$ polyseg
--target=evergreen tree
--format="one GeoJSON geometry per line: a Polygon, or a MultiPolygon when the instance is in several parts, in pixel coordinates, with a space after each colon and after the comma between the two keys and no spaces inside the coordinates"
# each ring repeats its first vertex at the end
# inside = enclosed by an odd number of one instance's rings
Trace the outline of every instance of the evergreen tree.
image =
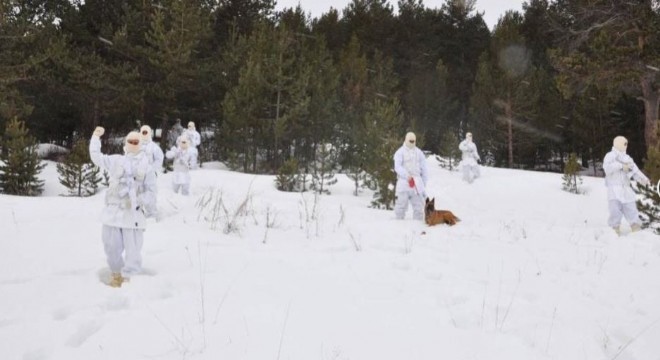
{"type": "Polygon", "coordinates": [[[293,158],[286,160],[278,170],[277,176],[275,180],[277,189],[281,191],[290,192],[297,191],[301,191],[300,183],[298,182],[299,176],[299,168],[297,160],[293,158]]]}
{"type": "Polygon", "coordinates": [[[397,131],[401,122],[400,104],[397,99],[389,101],[376,100],[366,116],[368,129],[367,136],[364,140],[366,145],[368,161],[364,167],[368,175],[367,186],[374,191],[373,199],[371,205],[376,208],[394,209],[396,174],[393,168],[393,155],[400,143],[397,131]]]}
{"type": "Polygon", "coordinates": [[[455,133],[449,129],[443,134],[442,139],[440,143],[438,155],[440,155],[435,158],[440,162],[440,167],[446,168],[451,171],[456,167],[460,159],[459,140],[455,133]]]}
{"type": "Polygon", "coordinates": [[[357,197],[360,188],[364,186],[367,179],[366,166],[370,160],[367,154],[367,148],[363,140],[366,132],[364,125],[365,94],[368,81],[368,59],[361,51],[359,40],[354,36],[342,52],[338,65],[340,74],[339,95],[341,106],[341,112],[337,126],[338,135],[342,140],[340,155],[342,167],[354,184],[354,193],[357,197]]]}
{"type": "Polygon", "coordinates": [[[224,121],[221,129],[224,138],[232,141],[230,148],[235,160],[231,162],[240,167],[246,172],[274,172],[289,153],[291,142],[297,137],[291,132],[301,117],[306,117],[309,108],[308,81],[312,75],[310,68],[301,62],[299,57],[301,43],[293,33],[284,27],[275,28],[272,24],[262,23],[253,32],[251,36],[240,38],[246,44],[248,51],[240,71],[238,84],[227,93],[223,102],[224,121]]]}
{"type": "Polygon", "coordinates": [[[447,68],[447,87],[451,100],[451,105],[447,118],[450,122],[447,127],[457,129],[463,129],[469,127],[476,130],[475,124],[469,124],[469,100],[472,93],[472,86],[477,75],[479,56],[488,49],[489,41],[492,37],[490,32],[481,14],[475,8],[476,0],[447,0],[442,6],[441,15],[437,21],[438,25],[432,30],[443,35],[437,40],[443,63],[447,68]]]}
{"type": "Polygon", "coordinates": [[[580,193],[579,187],[582,183],[582,179],[579,173],[581,166],[577,160],[577,156],[575,153],[571,153],[566,164],[564,169],[563,182],[562,188],[566,191],[577,194],[580,193]]]}
{"type": "Polygon", "coordinates": [[[637,186],[637,193],[639,197],[637,204],[644,228],[651,228],[656,234],[660,235],[660,147],[660,143],[648,149],[647,158],[644,168],[644,172],[649,178],[651,183],[650,186],[637,186]]]}
{"type": "Polygon", "coordinates": [[[559,72],[557,79],[566,98],[580,92],[587,86],[592,85],[604,86],[610,89],[638,94],[644,105],[644,118],[639,122],[643,125],[645,142],[648,147],[652,146],[658,141],[656,131],[660,109],[660,93],[657,64],[660,60],[660,14],[657,0],[624,1],[584,0],[554,1],[550,8],[556,24],[552,30],[558,34],[556,47],[551,54],[552,61],[559,72]]]}
{"type": "MultiPolygon", "coordinates": [[[[149,30],[146,34],[146,46],[138,46],[133,49],[140,57],[142,64],[141,74],[144,85],[143,101],[149,101],[157,118],[162,118],[161,129],[169,128],[168,119],[172,116],[194,121],[198,120],[192,108],[203,107],[208,102],[204,95],[213,95],[200,89],[206,89],[213,80],[208,77],[210,56],[203,57],[205,45],[211,38],[211,16],[209,8],[201,6],[198,0],[168,0],[164,9],[156,8],[150,17],[149,30]]],[[[166,146],[163,141],[161,147],[166,146]]]]}
{"type": "Polygon", "coordinates": [[[327,187],[337,183],[337,179],[335,176],[338,163],[336,150],[332,144],[320,144],[317,150],[316,161],[312,164],[311,175],[311,188],[320,194],[331,194],[327,187]]]}
{"type": "Polygon", "coordinates": [[[56,18],[61,15],[63,7],[71,6],[67,1],[26,0],[1,0],[0,5],[0,129],[4,129],[7,121],[15,117],[23,119],[29,123],[29,115],[34,111],[35,105],[34,95],[26,93],[33,85],[39,93],[44,91],[42,87],[38,86],[38,80],[44,73],[43,65],[62,47],[62,43],[53,39],[57,29],[55,22],[56,18]]]}
{"type": "Polygon", "coordinates": [[[221,48],[231,41],[234,34],[245,35],[250,35],[258,23],[271,16],[275,6],[275,0],[219,0],[217,8],[214,10],[213,15],[214,20],[213,24],[214,40],[217,46],[221,48]]]}
{"type": "Polygon", "coordinates": [[[29,134],[24,122],[20,121],[15,117],[7,123],[3,140],[2,147],[7,151],[2,151],[2,155],[0,155],[0,191],[6,194],[28,196],[36,196],[42,194],[44,181],[39,179],[37,175],[42,171],[45,166],[38,157],[36,140],[29,134]]]}
{"type": "Polygon", "coordinates": [[[70,195],[81,197],[88,196],[95,194],[102,179],[99,168],[92,163],[89,154],[88,142],[84,139],[79,139],[74,145],[71,151],[62,163],[57,164],[57,169],[60,183],[68,189],[70,195]]]}
{"type": "Polygon", "coordinates": [[[543,74],[532,66],[530,60],[531,53],[526,49],[525,40],[519,33],[522,19],[519,13],[508,11],[496,26],[490,52],[482,54],[471,100],[471,111],[484,143],[483,150],[494,155],[497,165],[506,164],[509,168],[521,163],[524,149],[527,153],[534,150],[534,145],[541,133],[537,124],[540,88],[543,81],[543,74]]]}

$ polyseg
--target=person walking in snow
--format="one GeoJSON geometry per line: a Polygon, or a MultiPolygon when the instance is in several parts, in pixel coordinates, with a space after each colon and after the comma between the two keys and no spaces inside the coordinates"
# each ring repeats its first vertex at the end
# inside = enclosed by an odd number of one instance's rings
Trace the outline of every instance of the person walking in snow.
{"type": "MultiPolygon", "coordinates": [[[[140,128],[141,144],[141,149],[145,154],[149,162],[151,169],[155,174],[154,179],[157,179],[157,174],[162,171],[162,168],[164,159],[164,155],[159,145],[153,142],[153,132],[149,125],[144,125],[140,128]]],[[[147,217],[157,217],[157,189],[156,182],[152,185],[156,191],[152,192],[153,198],[148,202],[149,206],[144,210],[147,217]]]]}
{"type": "Polygon", "coordinates": [[[190,176],[189,171],[192,166],[193,157],[192,148],[190,145],[190,140],[187,136],[181,135],[177,141],[177,147],[173,147],[165,153],[167,158],[173,160],[173,191],[176,193],[181,190],[182,195],[189,195],[190,185],[190,176]]]}
{"type": "Polygon", "coordinates": [[[192,164],[192,168],[196,168],[198,163],[198,151],[197,147],[201,144],[201,137],[200,133],[196,130],[194,122],[190,121],[187,125],[187,129],[182,133],[189,138],[189,147],[193,160],[192,164]]]}
{"type": "Polygon", "coordinates": [[[465,139],[459,144],[459,148],[462,153],[462,160],[459,165],[462,170],[462,177],[464,181],[471,183],[480,176],[480,171],[478,163],[480,160],[476,144],[472,140],[472,133],[468,132],[465,139]]]}
{"type": "Polygon", "coordinates": [[[167,146],[171,148],[172,146],[176,146],[176,142],[179,136],[183,133],[185,129],[182,127],[181,123],[181,119],[177,118],[174,125],[171,127],[167,134],[167,146]]]}
{"type": "Polygon", "coordinates": [[[142,269],[142,262],[141,251],[143,243],[143,234],[146,227],[145,209],[153,197],[151,193],[155,191],[155,174],[152,170],[146,155],[142,150],[140,143],[141,138],[139,132],[131,132],[125,137],[124,154],[105,155],[101,151],[100,137],[105,133],[103,127],[97,127],[94,131],[90,141],[89,148],[90,158],[95,165],[109,173],[109,186],[106,193],[104,206],[101,217],[102,225],[102,239],[107,260],[111,273],[110,286],[119,287],[132,276],[140,273],[142,269]]]}
{"type": "Polygon", "coordinates": [[[416,135],[412,132],[407,132],[404,143],[394,154],[394,166],[397,177],[397,181],[395,189],[396,197],[394,211],[397,219],[404,219],[409,203],[412,207],[413,211],[413,219],[418,220],[424,220],[424,211],[425,185],[428,180],[428,171],[425,157],[422,151],[416,147],[416,135]]]}
{"type": "Polygon", "coordinates": [[[603,167],[605,174],[605,183],[607,187],[608,204],[609,212],[608,225],[613,228],[617,234],[621,234],[621,229],[620,224],[622,217],[625,217],[633,232],[641,230],[641,222],[636,204],[636,197],[631,185],[631,177],[643,185],[650,185],[650,180],[642,173],[630,156],[626,154],[628,143],[627,139],[621,135],[614,138],[612,150],[605,155],[603,162],[603,167]]]}

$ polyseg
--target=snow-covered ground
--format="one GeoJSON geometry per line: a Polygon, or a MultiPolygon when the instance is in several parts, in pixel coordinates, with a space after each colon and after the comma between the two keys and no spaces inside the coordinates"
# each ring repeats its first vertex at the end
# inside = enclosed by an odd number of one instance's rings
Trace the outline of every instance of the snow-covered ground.
{"type": "Polygon", "coordinates": [[[561,191],[561,174],[482,168],[482,177],[470,186],[460,180],[460,174],[439,168],[433,156],[428,159],[431,174],[428,189],[438,208],[451,210],[463,220],[458,225],[429,227],[412,220],[395,221],[392,211],[370,209],[371,192],[352,197],[350,180],[341,175],[330,196],[278,192],[273,177],[234,173],[216,163],[192,172],[192,197],[175,196],[170,189],[171,173],[159,176],[161,220],[148,225],[143,252],[145,272],[120,288],[109,288],[102,281],[108,274],[101,242],[99,217],[105,191],[89,198],[64,197],[53,162],[41,174],[46,181],[44,197],[31,198],[0,195],[0,360],[174,359],[391,360],[416,359],[481,360],[579,359],[660,360],[660,238],[648,231],[617,236],[607,226],[606,196],[602,178],[584,177],[583,196],[561,191]]]}

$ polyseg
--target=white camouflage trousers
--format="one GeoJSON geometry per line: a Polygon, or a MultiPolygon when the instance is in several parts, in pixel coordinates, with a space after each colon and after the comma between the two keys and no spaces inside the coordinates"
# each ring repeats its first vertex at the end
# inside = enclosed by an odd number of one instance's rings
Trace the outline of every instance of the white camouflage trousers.
{"type": "Polygon", "coordinates": [[[424,220],[424,206],[421,195],[419,195],[413,191],[405,191],[401,192],[397,192],[394,210],[397,219],[403,219],[408,208],[409,202],[412,207],[413,211],[413,219],[418,220],[424,220]]]}
{"type": "Polygon", "coordinates": [[[174,193],[178,193],[180,189],[181,190],[181,194],[184,195],[189,195],[190,191],[190,185],[189,183],[185,184],[180,183],[176,183],[172,185],[174,193]]]}
{"type": "Polygon", "coordinates": [[[108,265],[113,273],[121,273],[123,277],[130,277],[141,272],[142,268],[142,262],[141,251],[143,244],[143,236],[144,230],[138,229],[133,229],[114,227],[103,224],[102,233],[102,237],[108,265]]]}
{"type": "Polygon", "coordinates": [[[619,227],[622,217],[626,216],[625,217],[629,224],[629,225],[636,224],[641,225],[641,221],[639,215],[635,202],[623,203],[617,200],[609,200],[608,204],[609,212],[608,225],[611,227],[619,227]]]}

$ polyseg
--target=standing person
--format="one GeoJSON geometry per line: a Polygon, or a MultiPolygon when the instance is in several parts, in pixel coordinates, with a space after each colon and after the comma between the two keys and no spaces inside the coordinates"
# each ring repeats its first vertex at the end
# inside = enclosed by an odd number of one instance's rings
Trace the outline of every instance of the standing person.
{"type": "Polygon", "coordinates": [[[189,171],[192,166],[193,157],[192,148],[190,145],[190,140],[187,136],[181,135],[177,141],[177,147],[172,147],[166,154],[167,159],[171,159],[174,161],[173,168],[173,191],[177,194],[180,188],[182,195],[189,195],[190,185],[190,176],[189,171]]]}
{"type": "Polygon", "coordinates": [[[178,138],[184,131],[184,129],[181,124],[181,119],[177,118],[174,125],[172,126],[167,135],[168,141],[167,145],[169,149],[173,146],[176,146],[176,142],[178,138]]]}
{"type": "MultiPolygon", "coordinates": [[[[151,128],[147,125],[143,125],[140,130],[141,142],[141,149],[145,154],[150,166],[152,172],[154,172],[154,181],[156,181],[158,173],[162,171],[162,168],[164,159],[164,155],[159,145],[152,141],[153,133],[151,128]]],[[[149,201],[148,206],[145,210],[146,217],[157,217],[157,191],[155,191],[149,195],[153,195],[154,198],[149,201]]],[[[157,189],[157,183],[152,184],[154,189],[157,189]]]]}
{"type": "Polygon", "coordinates": [[[131,132],[126,136],[124,148],[125,155],[106,155],[101,152],[101,145],[100,138],[104,133],[103,127],[97,127],[90,140],[89,151],[92,162],[109,173],[109,186],[106,193],[104,206],[101,217],[102,225],[102,239],[108,264],[112,273],[109,285],[113,287],[121,287],[122,283],[128,281],[130,277],[141,272],[142,268],[142,262],[141,251],[143,243],[143,233],[146,227],[146,218],[144,212],[151,198],[150,193],[154,191],[155,173],[151,170],[149,162],[140,145],[140,134],[136,132],[131,132]]]}
{"type": "Polygon", "coordinates": [[[605,174],[605,183],[607,187],[609,212],[608,225],[613,228],[617,235],[621,233],[620,221],[624,215],[633,232],[641,230],[641,222],[636,205],[636,197],[631,185],[631,177],[643,185],[649,185],[650,181],[639,169],[631,157],[626,154],[628,143],[627,139],[621,135],[614,138],[612,150],[605,155],[603,162],[603,167],[605,174]]]}
{"type": "Polygon", "coordinates": [[[200,133],[196,130],[194,122],[190,121],[187,126],[187,128],[184,133],[189,139],[189,145],[192,157],[192,168],[197,168],[198,160],[198,155],[199,153],[197,148],[201,143],[201,137],[200,133]]]}
{"type": "Polygon", "coordinates": [[[153,133],[151,128],[147,125],[143,125],[140,130],[141,141],[142,151],[144,151],[150,164],[152,169],[155,173],[159,173],[162,169],[164,159],[164,155],[159,145],[153,142],[153,133]]]}
{"type": "Polygon", "coordinates": [[[418,220],[424,220],[424,209],[425,185],[428,180],[428,171],[425,157],[422,151],[416,147],[416,135],[412,132],[407,132],[404,143],[394,154],[394,166],[397,176],[396,191],[396,198],[394,211],[397,219],[403,219],[410,203],[413,210],[413,219],[418,220]]]}
{"type": "Polygon", "coordinates": [[[471,183],[480,176],[480,171],[478,161],[480,161],[480,157],[478,153],[477,147],[472,140],[472,133],[468,132],[465,139],[459,144],[459,148],[462,153],[462,160],[459,166],[461,167],[463,175],[462,178],[469,183],[471,183]]]}

